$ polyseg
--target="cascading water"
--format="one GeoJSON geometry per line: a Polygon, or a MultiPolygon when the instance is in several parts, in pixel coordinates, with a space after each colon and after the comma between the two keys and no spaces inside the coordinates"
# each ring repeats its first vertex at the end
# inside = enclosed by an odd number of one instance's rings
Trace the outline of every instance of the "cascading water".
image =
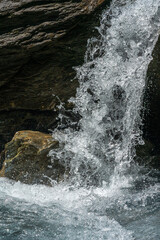
{"type": "Polygon", "coordinates": [[[100,26],[98,30],[100,37],[89,39],[84,65],[76,69],[80,85],[77,91],[76,98],[69,100],[74,103],[74,113],[80,116],[76,129],[69,127],[62,131],[58,130],[54,131],[54,135],[59,141],[62,149],[57,151],[51,151],[52,156],[60,159],[65,166],[70,167],[71,181],[67,180],[50,188],[42,185],[27,185],[10,181],[4,178],[0,178],[0,240],[76,240],[160,240],[159,197],[160,186],[158,176],[159,172],[153,171],[153,175],[142,167],[137,167],[134,163],[135,149],[135,144],[143,144],[140,128],[141,122],[140,113],[145,85],[145,78],[148,65],[152,58],[151,54],[159,34],[160,22],[160,0],[113,0],[109,9],[103,12],[100,26]],[[142,171],[138,173],[138,168],[142,171]]]}
{"type": "Polygon", "coordinates": [[[128,170],[131,162],[134,156],[134,145],[143,143],[141,139],[141,133],[139,127],[141,123],[140,112],[145,82],[146,73],[148,65],[151,60],[151,54],[158,36],[158,31],[160,24],[159,18],[160,14],[160,1],[152,1],[144,0],[142,1],[113,1],[110,9],[103,12],[101,23],[98,29],[99,33],[99,38],[93,38],[88,41],[88,47],[85,58],[85,64],[81,67],[77,68],[77,76],[81,86],[78,88],[76,98],[71,100],[75,105],[74,112],[80,114],[81,118],[79,125],[80,130],[76,131],[71,129],[67,129],[61,134],[54,132],[60,142],[65,144],[62,151],[57,153],[52,151],[53,156],[55,157],[54,153],[61,159],[66,159],[66,164],[70,158],[71,175],[76,175],[75,182],[79,184],[83,183],[91,184],[95,181],[99,183],[106,181],[109,176],[111,182],[115,185],[117,181],[121,181],[128,170]]]}

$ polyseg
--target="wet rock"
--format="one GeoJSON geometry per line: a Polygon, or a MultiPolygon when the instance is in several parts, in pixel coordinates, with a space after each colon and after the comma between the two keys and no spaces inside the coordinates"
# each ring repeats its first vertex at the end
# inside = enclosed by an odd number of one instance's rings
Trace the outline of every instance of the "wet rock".
{"type": "Polygon", "coordinates": [[[48,155],[49,151],[59,147],[59,145],[57,141],[53,139],[51,135],[42,133],[37,131],[20,131],[15,134],[13,138],[10,142],[6,144],[5,149],[5,159],[2,170],[0,172],[0,176],[4,176],[14,180],[29,184],[36,184],[38,183],[50,185],[55,181],[59,182],[64,179],[64,175],[66,171],[64,167],[57,160],[53,161],[48,155]]]}
{"type": "Polygon", "coordinates": [[[152,53],[153,58],[150,64],[149,65],[147,73],[146,86],[144,97],[143,111],[142,112],[143,124],[142,128],[143,132],[143,136],[145,144],[137,147],[137,158],[140,163],[160,169],[160,121],[159,123],[160,115],[160,110],[159,106],[160,100],[160,36],[159,38],[154,49],[153,54],[152,53]]]}
{"type": "Polygon", "coordinates": [[[1,0],[0,5],[0,96],[0,124],[0,142],[1,150],[6,142],[10,141],[14,133],[18,130],[22,130],[27,129],[48,132],[48,125],[53,128],[55,126],[51,122],[55,122],[58,111],[57,105],[62,101],[67,105],[67,101],[70,97],[75,95],[78,83],[75,77],[76,73],[72,66],[82,65],[86,48],[87,39],[95,34],[96,30],[93,31],[94,27],[99,23],[99,13],[93,14],[96,9],[104,3],[109,3],[109,0],[77,0],[67,1],[53,0],[47,1],[35,0],[9,1],[1,0]],[[30,127],[23,118],[28,119],[29,114],[30,127]],[[49,124],[46,124],[46,111],[49,124]],[[43,124],[43,130],[41,127],[43,124]]]}
{"type": "Polygon", "coordinates": [[[138,145],[136,148],[136,160],[139,164],[144,166],[145,165],[147,167],[152,167],[158,169],[159,169],[160,165],[159,166],[160,158],[160,154],[155,154],[154,150],[155,146],[150,142],[146,140],[144,143],[144,145],[138,145]]]}
{"type": "Polygon", "coordinates": [[[144,138],[148,141],[150,141],[153,145],[153,154],[156,155],[160,155],[160,106],[159,108],[160,100],[160,36],[152,54],[153,55],[153,59],[150,64],[148,69],[147,76],[147,86],[144,99],[144,106],[145,110],[144,115],[144,138]]]}
{"type": "MultiPolygon", "coordinates": [[[[76,49],[74,45],[77,46],[83,42],[83,39],[78,39],[75,34],[80,21],[84,22],[84,18],[91,14],[94,10],[104,2],[103,0],[62,1],[56,0],[46,1],[34,0],[12,1],[0,1],[0,8],[0,75],[1,81],[0,110],[17,109],[32,109],[47,110],[54,109],[57,102],[53,94],[58,95],[61,100],[64,101],[73,95],[76,87],[74,83],[69,82],[74,78],[75,74],[72,68],[75,65],[77,65],[79,56],[74,55],[79,54],[80,48],[85,49],[84,45],[76,49]]],[[[83,50],[79,57],[85,56],[83,50]]]]}
{"type": "Polygon", "coordinates": [[[4,148],[5,143],[10,142],[16,131],[27,130],[32,130],[49,133],[49,129],[54,129],[57,123],[56,116],[57,118],[57,113],[53,111],[42,111],[44,112],[37,110],[10,110],[6,111],[1,111],[0,114],[0,153],[4,148]]]}

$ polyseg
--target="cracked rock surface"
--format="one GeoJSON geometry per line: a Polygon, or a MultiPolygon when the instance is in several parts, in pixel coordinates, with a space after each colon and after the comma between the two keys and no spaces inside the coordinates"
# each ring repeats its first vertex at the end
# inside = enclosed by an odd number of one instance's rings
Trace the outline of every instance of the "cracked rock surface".
{"type": "Polygon", "coordinates": [[[104,4],[108,4],[110,0],[71,0],[73,1],[57,0],[0,0],[0,152],[4,147],[4,143],[9,142],[17,130],[35,130],[48,132],[48,128],[54,128],[58,112],[57,107],[59,100],[66,103],[70,97],[75,95],[78,83],[75,77],[76,73],[73,67],[83,63],[84,56],[86,49],[87,39],[94,35],[95,29],[99,21],[99,13],[102,9],[104,4]]]}

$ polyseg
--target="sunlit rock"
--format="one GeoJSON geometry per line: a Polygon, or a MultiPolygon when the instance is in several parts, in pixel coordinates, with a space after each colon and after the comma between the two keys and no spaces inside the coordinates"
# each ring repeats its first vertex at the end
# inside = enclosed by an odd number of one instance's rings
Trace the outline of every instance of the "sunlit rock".
{"type": "Polygon", "coordinates": [[[54,140],[51,135],[42,133],[37,131],[18,131],[12,139],[13,140],[6,144],[5,149],[5,159],[2,170],[1,169],[0,175],[7,177],[14,180],[24,182],[22,183],[32,184],[39,183],[51,185],[56,181],[62,181],[65,173],[65,168],[57,161],[52,161],[48,155],[50,149],[54,149],[59,146],[58,141],[54,140]]]}

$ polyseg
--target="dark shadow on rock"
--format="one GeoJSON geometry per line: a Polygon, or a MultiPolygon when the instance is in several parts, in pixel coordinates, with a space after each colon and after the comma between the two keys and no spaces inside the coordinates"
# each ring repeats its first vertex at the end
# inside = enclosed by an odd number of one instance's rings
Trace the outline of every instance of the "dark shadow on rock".
{"type": "Polygon", "coordinates": [[[153,153],[156,154],[160,154],[160,36],[153,52],[153,59],[150,64],[148,68],[147,77],[147,85],[144,98],[144,107],[143,118],[144,128],[143,126],[144,134],[144,138],[149,141],[154,145],[153,153]]]}
{"type": "Polygon", "coordinates": [[[99,25],[99,16],[102,11],[103,7],[109,4],[110,0],[78,1],[43,1],[27,0],[25,1],[13,1],[5,2],[6,5],[0,9],[1,13],[0,20],[0,76],[1,80],[0,85],[0,139],[1,151],[5,143],[10,141],[16,131],[28,129],[48,132],[48,128],[53,128],[57,126],[58,103],[56,96],[64,103],[66,108],[70,108],[68,103],[68,99],[75,95],[78,84],[77,78],[75,79],[76,73],[73,67],[83,64],[88,38],[98,34],[94,27],[99,25]]]}

